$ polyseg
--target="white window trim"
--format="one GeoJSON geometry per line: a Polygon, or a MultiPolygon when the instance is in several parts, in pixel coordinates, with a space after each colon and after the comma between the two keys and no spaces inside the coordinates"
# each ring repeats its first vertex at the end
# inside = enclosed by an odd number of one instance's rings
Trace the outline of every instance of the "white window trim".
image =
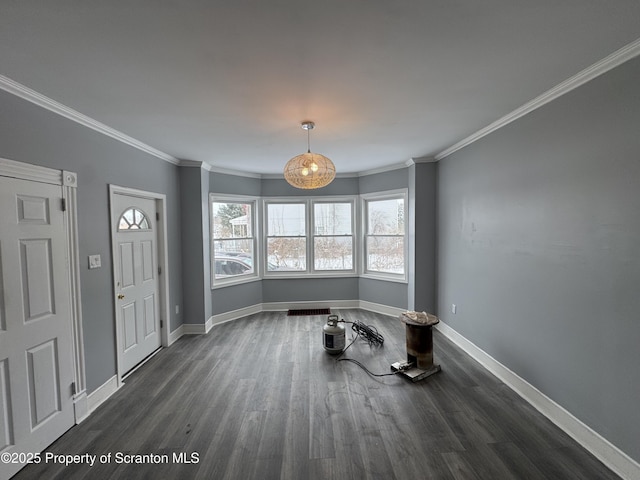
{"type": "Polygon", "coordinates": [[[408,220],[410,217],[408,197],[408,189],[403,189],[391,190],[360,195],[360,206],[359,211],[361,212],[360,225],[361,233],[358,237],[360,255],[359,255],[361,267],[360,273],[360,277],[402,283],[408,283],[408,260],[409,256],[408,239],[408,228],[409,224],[408,220]],[[402,198],[404,202],[404,216],[405,214],[403,248],[405,265],[403,274],[397,274],[382,272],[368,271],[366,257],[367,253],[366,249],[367,227],[367,202],[394,199],[402,198]]]}
{"type": "Polygon", "coordinates": [[[223,194],[209,193],[209,225],[210,263],[211,290],[215,289],[257,281],[261,279],[261,272],[262,264],[260,248],[261,243],[258,236],[259,228],[259,219],[258,211],[260,198],[252,196],[223,194]],[[253,244],[253,273],[244,275],[240,275],[224,278],[215,279],[215,252],[213,231],[214,215],[212,205],[214,203],[234,203],[251,204],[252,212],[251,218],[252,224],[251,226],[253,234],[252,240],[253,244]]]}
{"type": "Polygon", "coordinates": [[[359,268],[358,237],[358,195],[344,196],[296,197],[270,197],[262,199],[262,210],[263,227],[262,231],[263,237],[261,242],[264,255],[261,259],[263,278],[271,279],[276,278],[335,278],[358,277],[359,268]],[[287,204],[305,204],[305,225],[306,251],[306,271],[268,271],[267,267],[268,218],[267,209],[269,204],[287,204]],[[313,205],[321,203],[351,203],[352,241],[353,255],[351,270],[314,270],[314,262],[313,241],[315,237],[314,232],[315,219],[313,205]]]}

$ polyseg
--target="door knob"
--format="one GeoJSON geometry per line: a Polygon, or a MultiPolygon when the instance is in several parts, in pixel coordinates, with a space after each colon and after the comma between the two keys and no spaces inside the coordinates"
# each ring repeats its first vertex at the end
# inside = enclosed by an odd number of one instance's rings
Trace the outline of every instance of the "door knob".
{"type": "Polygon", "coordinates": [[[125,295],[123,294],[118,294],[117,298],[120,300],[124,299],[125,297],[125,295]]]}

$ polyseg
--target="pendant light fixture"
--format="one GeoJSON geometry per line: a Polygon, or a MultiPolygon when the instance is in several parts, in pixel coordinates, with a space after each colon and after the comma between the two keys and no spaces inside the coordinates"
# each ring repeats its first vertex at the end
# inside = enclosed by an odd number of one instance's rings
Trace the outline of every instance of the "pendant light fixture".
{"type": "Polygon", "coordinates": [[[307,142],[308,150],[307,152],[296,156],[287,162],[284,169],[284,176],[287,182],[296,188],[305,189],[314,189],[323,187],[332,182],[335,177],[335,167],[332,161],[323,155],[310,152],[310,130],[314,128],[315,124],[310,121],[306,121],[301,124],[302,128],[307,131],[307,142]]]}

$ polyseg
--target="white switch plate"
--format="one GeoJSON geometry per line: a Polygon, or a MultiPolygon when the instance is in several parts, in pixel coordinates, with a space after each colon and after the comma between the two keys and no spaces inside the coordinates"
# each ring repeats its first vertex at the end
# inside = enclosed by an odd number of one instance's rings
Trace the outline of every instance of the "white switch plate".
{"type": "Polygon", "coordinates": [[[175,313],[178,314],[179,314],[179,305],[175,305],[175,313]]]}
{"type": "Polygon", "coordinates": [[[89,258],[89,269],[101,268],[101,257],[98,253],[97,255],[91,255],[87,258],[89,258]]]}
{"type": "Polygon", "coordinates": [[[456,314],[457,308],[456,304],[452,304],[451,307],[451,312],[454,314],[456,314]]]}

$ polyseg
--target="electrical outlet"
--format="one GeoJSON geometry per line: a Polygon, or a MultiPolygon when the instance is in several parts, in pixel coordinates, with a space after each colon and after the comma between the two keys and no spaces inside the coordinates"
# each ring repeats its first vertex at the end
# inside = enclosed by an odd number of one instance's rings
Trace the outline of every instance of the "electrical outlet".
{"type": "Polygon", "coordinates": [[[452,304],[451,306],[451,310],[452,314],[456,314],[457,310],[457,308],[456,304],[452,304]]]}
{"type": "Polygon", "coordinates": [[[179,314],[180,307],[178,306],[180,305],[175,305],[175,313],[178,314],[179,314]]]}

